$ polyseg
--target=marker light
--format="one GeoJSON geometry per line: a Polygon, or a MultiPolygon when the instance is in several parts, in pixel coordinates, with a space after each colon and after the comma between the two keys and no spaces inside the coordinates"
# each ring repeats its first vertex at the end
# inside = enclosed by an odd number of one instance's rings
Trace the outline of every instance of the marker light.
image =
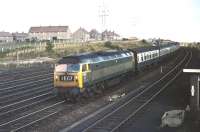
{"type": "Polygon", "coordinates": [[[75,75],[75,80],[78,81],[78,77],[76,76],[75,75]]]}
{"type": "Polygon", "coordinates": [[[58,77],[56,74],[55,79],[58,80],[59,76],[58,77]]]}

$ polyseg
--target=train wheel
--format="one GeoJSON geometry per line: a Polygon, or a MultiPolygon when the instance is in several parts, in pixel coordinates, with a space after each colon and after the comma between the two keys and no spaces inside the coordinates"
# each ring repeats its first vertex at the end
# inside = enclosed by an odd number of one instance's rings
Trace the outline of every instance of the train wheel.
{"type": "Polygon", "coordinates": [[[90,97],[89,92],[87,89],[83,92],[83,98],[87,99],[88,98],[90,97]]]}
{"type": "Polygon", "coordinates": [[[53,89],[53,93],[57,98],[62,99],[64,99],[65,98],[64,93],[62,93],[59,89],[55,88],[53,89]]]}
{"type": "Polygon", "coordinates": [[[103,83],[99,83],[98,85],[97,83],[94,91],[96,95],[97,94],[98,95],[103,93],[105,88],[104,84],[103,83]]]}

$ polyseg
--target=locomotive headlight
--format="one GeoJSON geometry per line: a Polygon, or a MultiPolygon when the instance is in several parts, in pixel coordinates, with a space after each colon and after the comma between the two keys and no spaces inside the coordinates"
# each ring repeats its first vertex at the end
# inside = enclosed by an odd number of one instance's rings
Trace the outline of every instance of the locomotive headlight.
{"type": "Polygon", "coordinates": [[[58,77],[56,74],[55,79],[58,80],[59,76],[58,77]]]}
{"type": "Polygon", "coordinates": [[[75,76],[75,80],[78,81],[78,76],[75,76]]]}

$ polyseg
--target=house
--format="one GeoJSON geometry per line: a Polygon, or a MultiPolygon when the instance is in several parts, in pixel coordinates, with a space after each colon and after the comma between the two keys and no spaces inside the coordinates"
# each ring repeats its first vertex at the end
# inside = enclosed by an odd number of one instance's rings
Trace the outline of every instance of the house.
{"type": "Polygon", "coordinates": [[[102,38],[101,32],[100,34],[96,29],[92,29],[90,32],[90,40],[101,40],[102,38]]]}
{"type": "Polygon", "coordinates": [[[129,37],[128,40],[132,40],[135,41],[140,40],[136,37],[129,37]]]}
{"type": "Polygon", "coordinates": [[[5,31],[1,32],[0,33],[0,42],[13,42],[13,37],[11,33],[7,32],[3,32],[5,31]]]}
{"type": "Polygon", "coordinates": [[[105,30],[102,34],[102,39],[106,41],[117,40],[121,39],[120,38],[120,36],[113,31],[111,31],[105,30]]]}
{"type": "Polygon", "coordinates": [[[40,40],[38,41],[47,40],[67,40],[71,38],[71,32],[68,26],[42,26],[38,27],[31,27],[29,31],[29,39],[34,40],[40,40]]]}
{"type": "Polygon", "coordinates": [[[17,33],[12,33],[13,39],[15,42],[25,42],[28,38],[28,34],[26,33],[21,33],[15,32],[17,33]]]}
{"type": "Polygon", "coordinates": [[[90,35],[88,31],[83,28],[79,28],[78,30],[73,33],[72,37],[74,41],[83,42],[89,41],[90,39],[90,35]]]}

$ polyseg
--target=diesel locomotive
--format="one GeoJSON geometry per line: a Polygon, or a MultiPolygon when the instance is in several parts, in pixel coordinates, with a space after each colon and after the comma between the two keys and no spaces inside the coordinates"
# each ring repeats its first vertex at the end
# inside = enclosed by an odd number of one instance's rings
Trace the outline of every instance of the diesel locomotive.
{"type": "Polygon", "coordinates": [[[87,94],[95,91],[104,89],[109,82],[114,79],[122,77],[130,73],[133,73],[141,71],[146,67],[157,63],[162,60],[166,57],[179,49],[179,44],[168,44],[170,45],[160,46],[161,47],[154,46],[150,47],[140,48],[125,50],[115,50],[105,51],[90,53],[86,53],[64,57],[58,61],[54,71],[54,89],[59,97],[66,98],[72,98],[74,99],[83,94],[87,94]]]}

